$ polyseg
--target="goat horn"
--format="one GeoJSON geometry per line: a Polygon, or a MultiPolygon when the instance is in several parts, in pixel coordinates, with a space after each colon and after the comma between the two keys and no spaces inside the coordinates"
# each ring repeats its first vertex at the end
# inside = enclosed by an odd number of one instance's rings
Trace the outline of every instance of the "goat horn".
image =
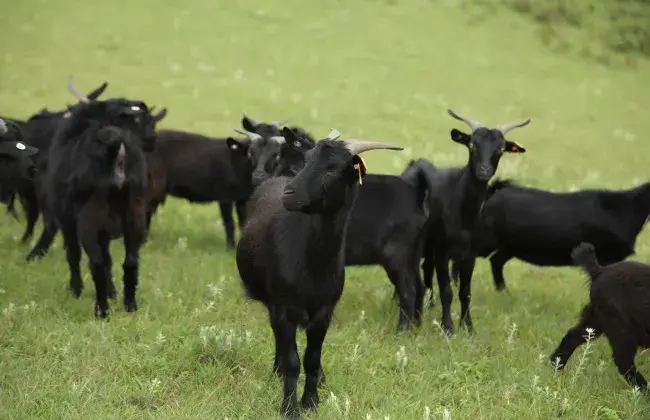
{"type": "Polygon", "coordinates": [[[244,114],[243,117],[244,118],[248,120],[254,127],[257,127],[260,123],[260,121],[254,119],[249,117],[244,114]]]}
{"type": "Polygon", "coordinates": [[[281,145],[286,143],[286,139],[282,136],[273,136],[269,139],[275,141],[279,144],[281,145]]]}
{"type": "Polygon", "coordinates": [[[68,80],[68,91],[80,101],[80,102],[85,103],[90,103],[90,100],[82,93],[77,89],[74,83],[72,75],[69,75],[68,80]]]}
{"type": "Polygon", "coordinates": [[[527,118],[529,119],[523,120],[524,121],[508,124],[500,125],[495,128],[499,131],[504,135],[512,129],[525,126],[531,122],[531,118],[527,118]]]}
{"type": "Polygon", "coordinates": [[[284,125],[292,119],[290,118],[289,118],[282,121],[275,121],[271,124],[277,128],[279,128],[284,125]]]}
{"type": "Polygon", "coordinates": [[[341,133],[336,129],[334,128],[333,127],[327,137],[327,139],[332,140],[336,140],[341,137],[341,133]]]}
{"type": "Polygon", "coordinates": [[[6,124],[4,120],[0,118],[0,135],[3,135],[7,133],[8,129],[6,124]]]}
{"type": "Polygon", "coordinates": [[[357,155],[370,150],[386,149],[389,150],[405,150],[402,147],[394,146],[379,142],[366,141],[358,140],[345,140],[345,147],[349,150],[352,155],[357,155]]]}
{"type": "Polygon", "coordinates": [[[237,129],[233,130],[240,134],[245,135],[248,139],[250,141],[262,140],[263,137],[260,135],[256,133],[250,132],[245,130],[241,131],[237,129]]]}
{"type": "Polygon", "coordinates": [[[456,119],[464,122],[471,128],[472,132],[473,132],[480,128],[485,127],[485,125],[477,121],[472,120],[454,112],[450,107],[447,111],[452,117],[456,119]]]}

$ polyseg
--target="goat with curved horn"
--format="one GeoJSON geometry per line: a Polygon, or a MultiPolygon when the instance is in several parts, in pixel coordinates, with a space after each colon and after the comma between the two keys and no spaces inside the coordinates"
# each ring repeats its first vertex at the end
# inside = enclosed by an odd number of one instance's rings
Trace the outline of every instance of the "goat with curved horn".
{"type": "Polygon", "coordinates": [[[356,140],[344,140],[345,146],[352,155],[357,155],[370,150],[377,150],[381,149],[394,150],[404,150],[404,147],[394,146],[379,142],[356,140]]]}
{"type": "Polygon", "coordinates": [[[91,102],[89,98],[88,98],[82,93],[77,89],[74,83],[72,75],[68,75],[68,91],[81,102],[84,103],[89,103],[91,102]]]}
{"type": "Polygon", "coordinates": [[[500,125],[495,128],[499,131],[504,135],[511,130],[515,128],[522,127],[530,123],[531,122],[531,118],[526,118],[528,119],[519,122],[508,124],[500,125]]]}
{"type": "Polygon", "coordinates": [[[244,130],[242,131],[238,129],[233,130],[240,134],[245,135],[249,141],[253,142],[254,141],[260,140],[264,137],[256,133],[251,132],[244,130]]]}
{"type": "Polygon", "coordinates": [[[459,114],[455,112],[451,109],[449,108],[447,111],[452,117],[456,119],[464,122],[471,128],[472,132],[473,132],[480,128],[485,127],[485,125],[477,121],[472,120],[459,114]]]}

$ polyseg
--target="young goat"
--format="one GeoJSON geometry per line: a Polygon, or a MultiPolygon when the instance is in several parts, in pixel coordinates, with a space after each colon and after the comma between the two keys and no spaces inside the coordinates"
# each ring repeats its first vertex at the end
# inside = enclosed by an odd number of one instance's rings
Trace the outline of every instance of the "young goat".
{"type": "Polygon", "coordinates": [[[70,289],[79,298],[83,286],[79,267],[82,246],[88,256],[96,293],[95,315],[104,318],[108,316],[108,297],[114,294],[115,287],[111,278],[110,241],[123,235],[125,248],[124,273],[124,304],[127,311],[137,311],[136,294],[139,265],[139,251],[146,234],[146,208],[145,197],[147,185],[144,151],[154,149],[155,136],[151,134],[152,126],[141,124],[148,112],[146,105],[142,102],[123,99],[113,99],[106,101],[91,101],[84,97],[82,106],[75,110],[58,131],[50,148],[48,170],[45,181],[47,205],[62,233],[70,272],[70,289]]]}
{"type": "Polygon", "coordinates": [[[567,332],[557,348],[549,358],[558,370],[562,370],[575,350],[589,339],[598,337],[603,334],[607,337],[613,352],[613,359],[620,373],[631,384],[643,390],[647,389],[647,382],[635,366],[635,356],[638,348],[650,348],[650,265],[631,261],[620,262],[604,266],[600,266],[596,256],[596,250],[591,243],[582,243],[571,252],[572,260],[588,274],[590,281],[590,302],[583,308],[579,323],[567,332]]]}
{"type": "MultiPolygon", "coordinates": [[[[47,206],[46,178],[49,164],[49,153],[40,157],[31,187],[35,195],[39,210],[43,215],[43,230],[37,241],[26,257],[27,262],[43,257],[48,251],[58,231],[58,227],[54,216],[47,206]]],[[[155,125],[166,116],[168,110],[164,109],[153,115],[153,107],[149,109],[145,107],[142,112],[133,116],[133,122],[137,124],[140,130],[143,150],[149,158],[154,148],[156,137],[155,125]]],[[[65,122],[72,116],[72,112],[80,106],[94,100],[93,98],[83,95],[75,86],[71,77],[68,83],[68,91],[79,100],[78,104],[68,110],[62,117],[61,121],[65,122]]],[[[156,206],[155,198],[156,190],[159,186],[155,182],[147,182],[146,202],[148,215],[152,212],[151,208],[156,206]]],[[[147,177],[149,181],[156,175],[154,165],[147,165],[147,177]]],[[[111,297],[115,294],[113,288],[109,293],[111,297]]]]}
{"type": "Polygon", "coordinates": [[[430,228],[423,253],[424,259],[422,266],[425,285],[432,290],[433,271],[435,267],[438,280],[442,312],[442,329],[450,335],[454,331],[450,311],[452,296],[449,274],[449,260],[457,262],[460,279],[459,296],[461,307],[460,321],[472,332],[473,326],[470,311],[471,280],[475,262],[471,247],[471,234],[474,228],[475,221],[487,195],[487,184],[496,171],[503,152],[522,153],[526,150],[516,143],[505,139],[505,134],[515,128],[527,125],[531,119],[490,129],[482,124],[462,116],[449,109],[449,114],[456,119],[464,122],[473,130],[470,135],[455,129],[451,130],[451,140],[467,147],[469,151],[468,163],[462,168],[437,168],[425,159],[419,159],[414,163],[428,179],[430,184],[430,228]]]}
{"type": "Polygon", "coordinates": [[[553,192],[520,186],[508,180],[498,180],[489,187],[493,192],[482,208],[477,228],[476,256],[489,257],[494,283],[497,290],[503,290],[506,286],[502,268],[512,258],[518,258],[531,264],[543,266],[572,266],[571,251],[582,242],[594,244],[599,261],[605,265],[621,261],[634,253],[636,238],[645,225],[650,214],[650,182],[625,190],[613,190],[597,189],[572,192],[553,192]]]}
{"type": "Polygon", "coordinates": [[[296,136],[289,128],[283,128],[282,133],[288,144],[297,151],[305,154],[305,166],[293,178],[281,177],[272,178],[264,182],[256,189],[247,205],[248,219],[237,247],[236,259],[239,272],[248,296],[263,303],[267,307],[275,340],[275,358],[273,367],[283,378],[283,395],[281,407],[282,414],[295,420],[300,417],[296,393],[300,364],[296,343],[296,331],[298,327],[306,329],[307,346],[303,360],[306,378],[301,404],[306,409],[315,408],[319,402],[317,386],[325,380],[321,365],[322,346],[336,305],[342,293],[344,284],[345,240],[351,211],[357,192],[358,185],[366,172],[363,161],[358,155],[369,150],[380,149],[402,150],[402,148],[371,142],[337,141],[333,134],[314,145],[296,136]]]}

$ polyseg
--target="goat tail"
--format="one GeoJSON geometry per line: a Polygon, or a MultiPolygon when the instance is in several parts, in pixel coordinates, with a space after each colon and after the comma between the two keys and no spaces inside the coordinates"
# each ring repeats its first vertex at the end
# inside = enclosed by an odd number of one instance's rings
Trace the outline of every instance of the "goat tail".
{"type": "Polygon", "coordinates": [[[600,271],[601,267],[597,259],[594,244],[583,242],[573,249],[571,256],[574,263],[584,269],[589,275],[592,280],[597,276],[600,271]]]}

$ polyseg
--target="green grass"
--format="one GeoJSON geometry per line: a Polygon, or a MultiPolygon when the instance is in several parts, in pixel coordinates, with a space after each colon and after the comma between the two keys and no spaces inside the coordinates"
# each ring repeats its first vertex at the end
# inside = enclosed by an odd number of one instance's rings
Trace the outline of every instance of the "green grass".
{"type": "MultiPolygon", "coordinates": [[[[0,16],[0,110],[5,115],[26,116],[45,106],[55,109],[73,101],[64,87],[69,72],[85,91],[109,80],[108,95],[125,95],[170,108],[162,126],[227,136],[238,124],[242,112],[264,120],[288,118],[322,137],[334,126],[346,136],[388,140],[406,147],[405,153],[373,152],[365,158],[371,172],[399,173],[410,157],[424,156],[443,166],[464,163],[467,151],[448,138],[451,127],[466,128],[445,114],[447,106],[491,125],[531,116],[534,122],[510,135],[528,149],[527,154],[503,157],[497,176],[512,176],[523,183],[559,191],[587,187],[626,188],[646,180],[650,97],[650,64],[642,61],[636,70],[600,66],[575,56],[553,54],[541,44],[530,21],[506,11],[486,16],[453,2],[356,0],[317,2],[290,0],[88,2],[76,0],[23,0],[6,6],[0,16]]],[[[273,340],[262,305],[244,299],[233,255],[227,252],[216,205],[197,206],[171,199],[153,221],[151,241],[143,247],[138,312],[130,315],[115,301],[109,323],[96,321],[92,313],[94,289],[84,264],[85,288],[80,300],[67,293],[68,270],[59,238],[44,260],[28,265],[22,260],[29,247],[17,244],[24,225],[0,215],[3,258],[0,267],[0,419],[42,419],[273,419],[278,415],[281,386],[271,372],[273,340]]],[[[443,418],[446,409],[453,419],[643,419],[649,408],[646,398],[632,392],[613,366],[606,339],[595,341],[579,369],[583,350],[578,351],[563,374],[556,375],[546,360],[587,300],[584,276],[572,268],[543,269],[512,261],[505,270],[509,293],[495,293],[486,260],[480,260],[474,275],[472,310],[477,333],[473,338],[462,331],[447,341],[434,322],[440,319],[440,305],[426,311],[423,327],[416,332],[396,336],[397,312],[388,280],[381,268],[348,269],[345,291],[325,343],[323,361],[329,384],[321,393],[322,404],[314,419],[400,419],[443,418]],[[403,346],[408,362],[396,356],[403,346]]],[[[650,261],[650,235],[640,235],[635,259],[650,261]]],[[[122,245],[113,243],[116,284],[121,284],[122,245]]],[[[650,365],[642,354],[638,359],[641,371],[650,376],[650,365]]],[[[458,301],[455,297],[453,317],[458,320],[458,301]]],[[[301,355],[305,336],[300,334],[301,355]]]]}

